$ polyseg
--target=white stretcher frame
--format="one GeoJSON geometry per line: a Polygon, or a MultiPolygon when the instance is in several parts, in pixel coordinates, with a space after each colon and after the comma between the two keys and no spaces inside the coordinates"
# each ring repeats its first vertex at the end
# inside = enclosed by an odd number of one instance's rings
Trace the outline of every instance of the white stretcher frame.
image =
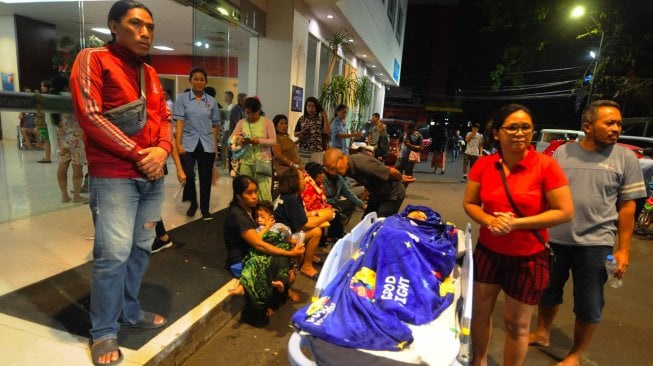
{"type": "MultiPolygon", "coordinates": [[[[471,344],[470,329],[472,313],[473,289],[473,259],[471,225],[468,223],[464,233],[459,229],[459,243],[464,243],[464,249],[459,250],[459,254],[464,256],[460,268],[460,288],[460,297],[463,301],[456,301],[450,306],[463,305],[455,312],[457,321],[459,348],[457,356],[451,362],[447,361],[442,366],[467,366],[471,361],[471,344]]],[[[318,279],[312,300],[317,299],[328,284],[335,276],[339,270],[352,255],[363,236],[369,227],[378,220],[376,213],[372,212],[367,215],[353,228],[351,232],[337,242],[333,247],[324,263],[318,279]]],[[[288,352],[290,364],[294,366],[317,366],[316,362],[308,357],[304,352],[308,352],[308,338],[296,330],[291,336],[288,343],[288,352]]]]}

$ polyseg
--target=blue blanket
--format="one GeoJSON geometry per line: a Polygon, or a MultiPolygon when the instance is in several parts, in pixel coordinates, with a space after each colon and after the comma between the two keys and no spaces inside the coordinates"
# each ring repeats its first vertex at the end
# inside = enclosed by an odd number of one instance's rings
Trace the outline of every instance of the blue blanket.
{"type": "Polygon", "coordinates": [[[449,276],[455,264],[457,236],[452,225],[444,224],[439,214],[427,207],[410,205],[400,214],[394,215],[372,225],[361,241],[359,249],[343,267],[323,292],[321,298],[296,312],[292,318],[292,324],[298,329],[303,330],[321,339],[341,346],[374,350],[400,350],[413,341],[412,333],[405,323],[420,325],[433,320],[453,302],[453,287],[449,276]],[[416,210],[426,213],[426,221],[407,218],[407,214],[416,210]]]}

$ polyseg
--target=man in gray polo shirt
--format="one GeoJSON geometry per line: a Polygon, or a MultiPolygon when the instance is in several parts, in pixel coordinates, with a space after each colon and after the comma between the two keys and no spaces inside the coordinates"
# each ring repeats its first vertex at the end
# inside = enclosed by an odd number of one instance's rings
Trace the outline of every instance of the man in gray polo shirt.
{"type": "Polygon", "coordinates": [[[345,155],[340,149],[332,148],[326,151],[324,155],[324,167],[326,172],[332,175],[348,176],[354,179],[365,187],[370,194],[367,207],[365,214],[372,212],[377,212],[378,217],[386,217],[394,214],[398,212],[402,204],[406,194],[405,188],[402,183],[402,176],[395,168],[386,166],[381,162],[373,157],[366,154],[359,154],[345,155]]]}
{"type": "Polygon", "coordinates": [[[635,200],[646,195],[642,174],[636,156],[629,150],[616,144],[622,129],[622,119],[619,105],[614,101],[601,100],[591,103],[582,114],[582,127],[586,137],[577,143],[567,143],[556,150],[554,154],[568,178],[574,202],[575,215],[572,221],[549,229],[550,242],[556,258],[551,264],[551,275],[549,287],[540,301],[537,328],[530,336],[530,344],[545,347],[549,346],[551,326],[562,301],[564,286],[571,270],[573,278],[575,324],[573,345],[567,356],[557,365],[579,365],[584,351],[601,319],[604,302],[603,286],[607,279],[604,262],[607,255],[612,254],[615,241],[618,235],[618,246],[614,254],[619,263],[615,275],[621,278],[628,269],[630,247],[634,224],[635,200]]]}
{"type": "Polygon", "coordinates": [[[380,135],[379,126],[382,122],[381,122],[379,113],[373,113],[371,122],[371,126],[367,132],[367,143],[372,147],[376,148],[378,141],[380,135]]]}

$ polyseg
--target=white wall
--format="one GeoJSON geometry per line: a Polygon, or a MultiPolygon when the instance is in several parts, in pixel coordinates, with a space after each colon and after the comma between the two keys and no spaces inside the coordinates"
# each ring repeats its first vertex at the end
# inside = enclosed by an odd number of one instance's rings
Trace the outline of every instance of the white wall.
{"type": "MultiPolygon", "coordinates": [[[[308,30],[309,24],[308,20],[295,10],[294,12],[293,33],[292,65],[291,78],[291,89],[293,84],[302,87],[304,95],[303,96],[302,108],[307,97],[312,95],[307,93],[306,88],[307,53],[309,34],[308,30]]],[[[295,125],[297,121],[304,112],[294,112],[290,111],[290,99],[288,103],[289,131],[294,131],[295,125]]],[[[293,91],[289,89],[289,95],[293,91]]]]}
{"type": "MultiPolygon", "coordinates": [[[[18,89],[19,81],[17,58],[17,54],[15,38],[15,27],[13,15],[0,16],[0,72],[5,73],[14,73],[14,87],[18,89]]],[[[18,124],[18,112],[11,112],[1,111],[0,116],[2,123],[2,135],[4,140],[16,140],[16,127],[18,124]]]]}
{"type": "Polygon", "coordinates": [[[294,0],[275,0],[267,10],[267,27],[265,37],[259,37],[258,78],[257,88],[267,117],[271,119],[277,114],[284,114],[289,117],[290,129],[294,128],[294,122],[300,117],[294,112],[290,112],[292,84],[305,88],[306,58],[306,49],[308,40],[307,21],[294,10],[294,0]]]}
{"type": "Polygon", "coordinates": [[[257,83],[258,77],[258,63],[259,41],[259,37],[251,36],[249,39],[249,48],[248,57],[239,57],[238,60],[239,67],[238,80],[238,92],[241,93],[243,92],[250,96],[258,95],[257,83]],[[239,70],[248,70],[244,73],[239,70]]]}
{"type": "MultiPolygon", "coordinates": [[[[402,29],[402,38],[401,42],[397,41],[394,31],[387,16],[383,3],[377,0],[344,0],[336,2],[340,9],[347,17],[357,33],[363,37],[365,43],[378,59],[386,74],[392,77],[394,69],[394,61],[397,60],[401,67],[402,61],[403,37],[404,33],[402,29]]],[[[407,0],[399,0],[405,17],[407,9],[407,0]]]]}

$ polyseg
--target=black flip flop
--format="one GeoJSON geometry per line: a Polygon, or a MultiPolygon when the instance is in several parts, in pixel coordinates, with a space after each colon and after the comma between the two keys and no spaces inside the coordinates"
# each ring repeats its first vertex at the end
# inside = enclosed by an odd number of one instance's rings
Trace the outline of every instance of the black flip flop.
{"type": "Polygon", "coordinates": [[[91,344],[91,355],[93,364],[97,366],[107,366],[116,365],[120,363],[123,359],[123,355],[118,346],[117,339],[106,339],[101,341],[96,344],[91,344]],[[100,363],[99,358],[104,355],[114,352],[115,351],[119,352],[119,357],[117,360],[106,363],[100,363]]]}

